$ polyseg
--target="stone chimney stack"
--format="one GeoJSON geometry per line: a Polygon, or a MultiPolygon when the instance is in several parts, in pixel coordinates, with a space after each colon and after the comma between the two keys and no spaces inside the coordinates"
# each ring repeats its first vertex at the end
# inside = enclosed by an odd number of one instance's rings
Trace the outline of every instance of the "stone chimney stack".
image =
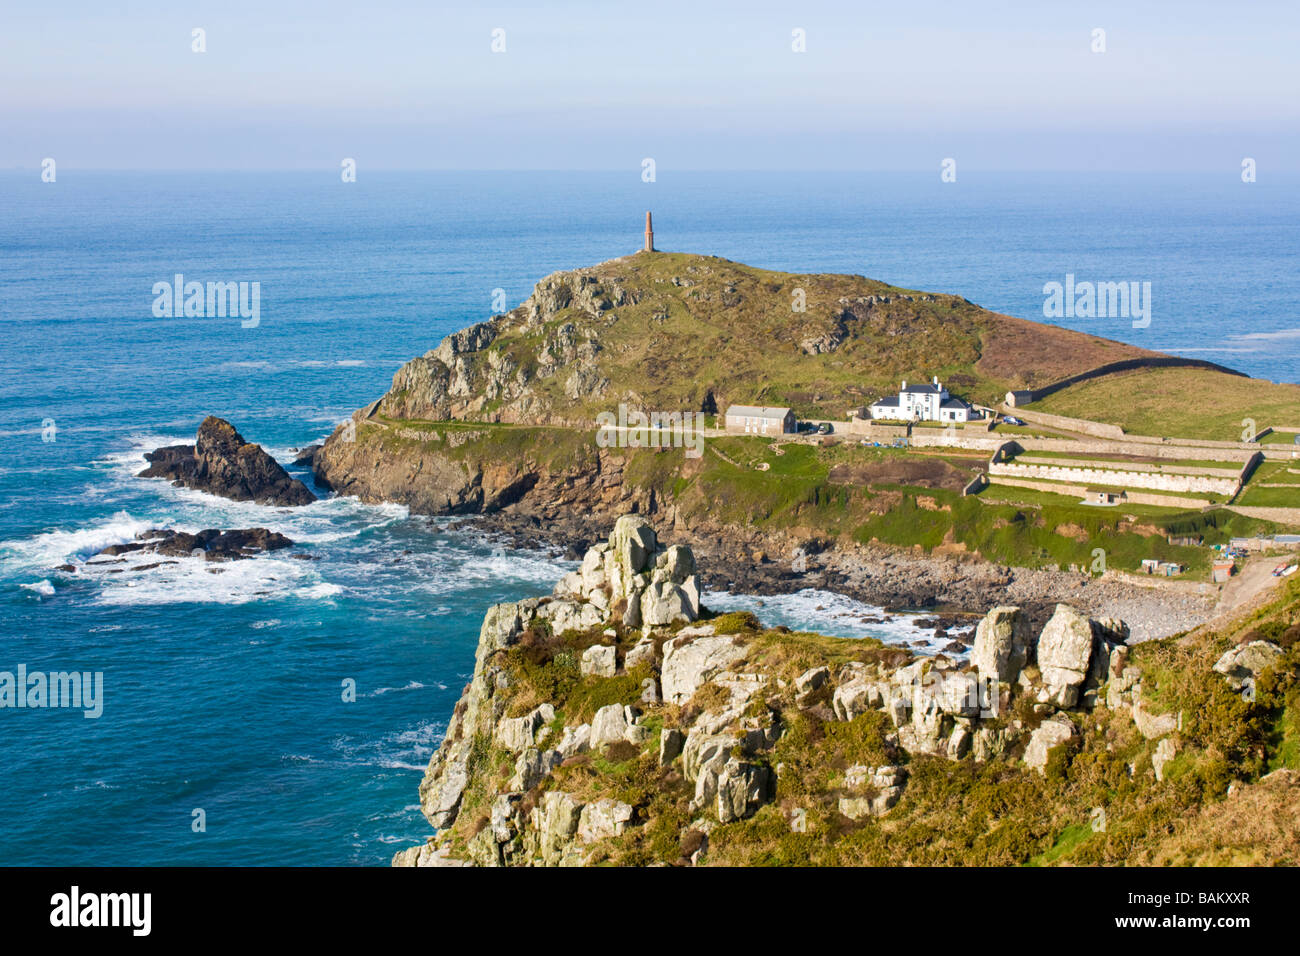
{"type": "Polygon", "coordinates": [[[644,244],[643,251],[650,252],[654,251],[653,231],[652,226],[651,212],[647,210],[646,214],[644,244]]]}

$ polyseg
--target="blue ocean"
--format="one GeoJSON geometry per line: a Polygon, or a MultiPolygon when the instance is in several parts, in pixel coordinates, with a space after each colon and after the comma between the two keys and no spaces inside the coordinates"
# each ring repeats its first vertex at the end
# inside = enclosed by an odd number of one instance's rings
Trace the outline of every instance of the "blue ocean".
{"type": "MultiPolygon", "coordinates": [[[[1041,320],[1046,281],[1151,281],[1152,323],[1138,330],[1125,318],[1061,320],[1074,327],[1156,349],[1206,358],[1273,381],[1300,379],[1299,182],[1200,176],[964,175],[958,184],[904,174],[665,173],[647,184],[635,173],[364,173],[347,185],[337,173],[93,173],[61,168],[53,184],[32,170],[0,173],[0,670],[102,672],[102,716],[63,709],[0,709],[0,862],[8,864],[382,864],[431,832],[416,806],[418,781],[471,670],[480,617],[489,604],[544,592],[572,565],[552,555],[518,551],[446,521],[332,497],[297,510],[239,504],[137,477],[146,449],[190,440],[205,414],[222,415],[283,462],[386,389],[396,367],[454,330],[488,316],[498,288],[513,307],[543,275],[638,249],[645,209],[654,211],[657,244],[789,271],[856,272],[911,288],[956,293],[993,310],[1041,320]],[[55,570],[149,528],[258,527],[281,531],[300,545],[293,551],[215,567],[191,560],[135,574],[55,570]],[[152,288],[180,273],[193,280],[260,282],[260,323],[245,329],[238,318],[156,318],[152,288]]],[[[759,610],[772,622],[898,639],[910,635],[855,624],[866,609],[822,593],[767,600],[759,610]]],[[[717,607],[759,606],[744,595],[705,595],[717,607]]]]}

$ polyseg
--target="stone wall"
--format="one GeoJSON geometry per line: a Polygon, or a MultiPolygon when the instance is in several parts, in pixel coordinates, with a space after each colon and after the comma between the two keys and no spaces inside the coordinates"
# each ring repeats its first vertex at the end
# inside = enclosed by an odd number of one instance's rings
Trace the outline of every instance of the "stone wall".
{"type": "Polygon", "coordinates": [[[1091,441],[1049,438],[1016,437],[1015,441],[1025,451],[1049,451],[1065,453],[1080,453],[1097,455],[1136,456],[1175,460],[1191,458],[1205,460],[1232,462],[1245,462],[1260,450],[1258,446],[1236,443],[1223,443],[1229,447],[1202,446],[1191,444],[1178,444],[1158,441],[1148,444],[1141,444],[1131,441],[1091,441]]]}
{"type": "Polygon", "coordinates": [[[1175,367],[1200,368],[1237,376],[1246,377],[1243,373],[1208,361],[1174,356],[1155,355],[1148,357],[1128,359],[1110,363],[1037,388],[1007,394],[1016,396],[1012,406],[1038,400],[1074,384],[1121,372],[1152,368],[1175,367]]]}
{"type": "Polygon", "coordinates": [[[868,419],[854,418],[844,422],[837,422],[833,424],[837,431],[843,430],[847,434],[872,440],[883,440],[890,441],[900,438],[908,438],[909,428],[908,424],[882,424],[868,419]]]}
{"type": "Polygon", "coordinates": [[[1178,466],[1172,473],[1169,466],[1137,462],[1058,458],[1036,458],[1031,455],[1020,454],[1016,459],[1018,464],[1082,468],[1102,468],[1110,470],[1162,474],[1197,475],[1238,480],[1242,473],[1243,468],[1220,468],[1189,466],[1178,466]]]}
{"type": "Polygon", "coordinates": [[[1234,478],[1217,478],[1198,475],[1138,472],[1096,467],[1068,467],[1048,465],[996,462],[989,465],[990,474],[1054,481],[1079,482],[1085,485],[1099,485],[1126,488],[1139,488],[1161,491],[1211,493],[1233,496],[1238,489],[1238,480],[1234,478]]]}
{"type": "Polygon", "coordinates": [[[1005,439],[997,436],[980,433],[963,434],[959,429],[952,432],[936,429],[913,429],[910,444],[914,447],[941,448],[945,447],[985,451],[993,451],[1005,443],[1005,439]]]}
{"type": "Polygon", "coordinates": [[[1030,423],[1085,434],[1104,439],[1123,440],[1125,433],[1119,426],[1035,411],[1024,410],[1014,406],[1007,406],[1014,411],[1015,416],[1030,423]]]}
{"type": "MultiPolygon", "coordinates": [[[[1003,485],[1084,498],[1088,490],[1084,486],[990,474],[989,479],[990,485],[1003,485]]],[[[1127,491],[1127,504],[1142,504],[1191,510],[1204,510],[1209,503],[1202,500],[1147,492],[1127,491]]],[[[1299,517],[1300,509],[1296,509],[1299,517]]]]}

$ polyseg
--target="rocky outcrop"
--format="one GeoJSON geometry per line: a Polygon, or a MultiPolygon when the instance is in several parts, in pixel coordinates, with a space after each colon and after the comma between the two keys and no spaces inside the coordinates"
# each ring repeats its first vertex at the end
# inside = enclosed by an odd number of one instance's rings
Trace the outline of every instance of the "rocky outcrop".
{"type": "Polygon", "coordinates": [[[96,558],[117,557],[135,553],[144,553],[175,557],[200,556],[209,561],[224,561],[248,558],[263,553],[293,546],[294,542],[282,534],[263,528],[229,530],[207,529],[194,533],[165,529],[152,529],[138,533],[134,541],[109,546],[95,553],[87,561],[94,564],[96,558]]]}
{"type": "Polygon", "coordinates": [[[175,486],[191,488],[234,500],[279,506],[300,506],[317,500],[301,481],[294,479],[259,445],[248,443],[229,422],[209,415],[200,425],[195,444],[162,447],[145,455],[149,465],[138,477],[170,479],[175,486]]]}
{"type": "Polygon", "coordinates": [[[1068,605],[1059,605],[1045,627],[1037,643],[1037,659],[1042,678],[1045,702],[1064,708],[1072,707],[1078,702],[1080,690],[1088,673],[1093,650],[1093,630],[1089,620],[1068,605]]]}
{"type": "Polygon", "coordinates": [[[1014,681],[1026,663],[1033,638],[1031,627],[1027,616],[1019,607],[994,607],[978,624],[970,662],[984,679],[1005,682],[1014,681]]]}
{"type": "Polygon", "coordinates": [[[1214,671],[1223,675],[1230,686],[1237,691],[1243,691],[1249,688],[1253,689],[1258,678],[1265,670],[1278,662],[1283,656],[1282,648],[1272,642],[1261,640],[1253,640],[1235,647],[1224,653],[1213,667],[1214,671]]]}
{"type": "Polygon", "coordinates": [[[1053,749],[1072,740],[1076,735],[1076,729],[1072,721],[1063,714],[1057,714],[1041,723],[1031,734],[1024,755],[1024,761],[1026,766],[1045,774],[1047,762],[1053,749]]]}
{"type": "MultiPolygon", "coordinates": [[[[684,546],[665,546],[645,519],[632,514],[618,519],[606,540],[585,551],[578,569],[564,576],[551,596],[493,606],[481,626],[474,673],[420,787],[421,806],[438,832],[427,851],[407,851],[394,858],[399,865],[442,865],[459,858],[483,865],[573,865],[598,861],[615,846],[643,839],[653,796],[624,797],[664,789],[682,794],[675,813],[689,815],[696,833],[750,818],[771,804],[786,766],[774,756],[796,715],[815,724],[856,721],[882,759],[850,765],[837,780],[832,807],[848,825],[865,825],[906,805],[909,764],[921,759],[1004,761],[1047,775],[1053,752],[1077,739],[1092,707],[1128,710],[1148,738],[1160,737],[1152,757],[1160,775],[1176,751],[1174,717],[1146,712],[1141,697],[1141,672],[1129,664],[1123,622],[1091,619],[1061,604],[1037,636],[1020,607],[993,608],[978,626],[971,663],[883,648],[843,663],[806,665],[816,646],[795,634],[774,645],[778,632],[758,632],[739,615],[700,620],[695,555],[684,546]],[[678,612],[662,625],[648,610],[663,597],[654,586],[679,592],[678,612]],[[599,768],[622,768],[616,789],[604,792],[591,786],[599,768]],[[471,791],[478,823],[462,823],[462,803],[471,791]],[[538,687],[573,688],[552,701],[538,702],[538,687]],[[580,718],[570,709],[572,699],[591,702],[580,718]],[[787,660],[802,666],[775,674],[787,660]]],[[[699,862],[708,843],[683,839],[683,862],[699,862]]],[[[809,741],[835,736],[802,730],[809,741]]]]}

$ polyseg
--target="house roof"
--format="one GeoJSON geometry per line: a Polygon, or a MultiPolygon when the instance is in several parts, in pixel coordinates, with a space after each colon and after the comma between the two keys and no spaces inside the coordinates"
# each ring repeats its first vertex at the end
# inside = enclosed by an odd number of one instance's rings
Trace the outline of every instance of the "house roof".
{"type": "Polygon", "coordinates": [[[772,419],[784,419],[792,410],[787,407],[770,407],[739,405],[732,405],[727,409],[726,416],[736,415],[772,419]]]}
{"type": "Polygon", "coordinates": [[[872,407],[899,407],[900,401],[898,396],[890,396],[888,397],[880,398],[874,402],[872,407]]]}
{"type": "Polygon", "coordinates": [[[922,385],[909,385],[905,388],[900,389],[900,392],[913,393],[939,393],[943,387],[932,384],[924,384],[922,385]]]}
{"type": "Polygon", "coordinates": [[[958,398],[950,398],[941,403],[940,407],[944,409],[966,408],[970,407],[968,403],[958,398]]]}

